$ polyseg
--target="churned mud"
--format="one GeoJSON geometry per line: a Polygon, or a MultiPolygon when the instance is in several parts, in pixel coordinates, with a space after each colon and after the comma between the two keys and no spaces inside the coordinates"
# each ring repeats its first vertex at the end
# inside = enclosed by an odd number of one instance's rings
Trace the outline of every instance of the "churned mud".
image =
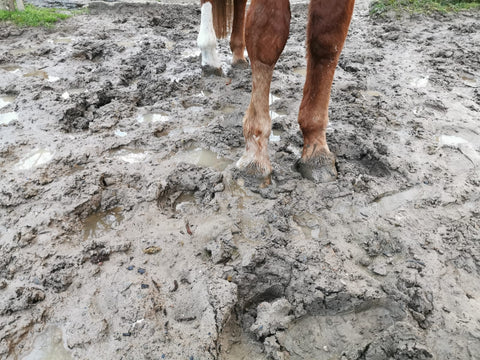
{"type": "Polygon", "coordinates": [[[250,98],[250,70],[230,69],[228,42],[219,42],[224,76],[202,76],[196,42],[199,19],[199,4],[91,4],[89,14],[78,15],[50,29],[21,29],[0,23],[0,359],[480,359],[480,13],[377,19],[368,17],[368,1],[359,1],[333,86],[328,141],[337,158],[338,181],[318,185],[304,179],[292,169],[301,152],[302,140],[296,120],[305,74],[305,4],[292,4],[291,36],[276,68],[271,91],[272,132],[269,151],[274,169],[273,185],[262,189],[236,172],[234,164],[243,152],[242,117],[250,98]]]}

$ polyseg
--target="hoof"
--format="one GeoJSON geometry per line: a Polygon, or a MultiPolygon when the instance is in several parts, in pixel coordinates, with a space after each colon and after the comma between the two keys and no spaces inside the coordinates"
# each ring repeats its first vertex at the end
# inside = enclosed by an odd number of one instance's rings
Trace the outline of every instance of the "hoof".
{"type": "Polygon", "coordinates": [[[220,66],[219,68],[207,65],[203,65],[205,66],[202,66],[202,71],[204,76],[223,76],[223,72],[220,66]]]}
{"type": "Polygon", "coordinates": [[[302,158],[297,161],[295,165],[295,169],[305,178],[315,182],[316,183],[323,183],[328,182],[335,181],[337,177],[337,171],[335,165],[335,156],[331,153],[321,153],[308,159],[304,159],[302,158]]]}
{"type": "Polygon", "coordinates": [[[248,68],[249,68],[249,63],[244,59],[239,59],[231,62],[233,63],[231,64],[232,68],[237,69],[244,70],[248,68]]]}

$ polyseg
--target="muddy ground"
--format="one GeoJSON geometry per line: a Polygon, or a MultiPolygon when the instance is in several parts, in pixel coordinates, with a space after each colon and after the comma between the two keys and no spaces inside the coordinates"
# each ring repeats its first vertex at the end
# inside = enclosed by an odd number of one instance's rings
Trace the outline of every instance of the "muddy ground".
{"type": "Polygon", "coordinates": [[[304,44],[306,4],[292,4],[291,36],[275,70],[271,100],[273,131],[270,144],[274,185],[260,189],[236,172],[234,164],[243,151],[242,117],[249,100],[250,70],[230,69],[227,41],[220,42],[224,76],[202,77],[196,41],[199,18],[198,4],[184,6],[168,4],[91,4],[90,13],[76,16],[50,29],[22,29],[0,23],[0,359],[480,359],[480,13],[376,19],[368,17],[368,0],[359,1],[334,82],[328,136],[331,150],[337,155],[338,181],[318,185],[304,179],[291,168],[301,152],[302,139],[296,121],[305,73],[304,44]]]}

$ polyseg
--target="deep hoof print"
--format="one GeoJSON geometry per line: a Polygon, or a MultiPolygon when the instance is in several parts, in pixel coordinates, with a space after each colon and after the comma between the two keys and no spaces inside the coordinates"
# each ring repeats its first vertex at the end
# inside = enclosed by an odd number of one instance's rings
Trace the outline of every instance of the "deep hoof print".
{"type": "Polygon", "coordinates": [[[316,183],[323,183],[335,181],[337,178],[337,171],[335,165],[335,156],[331,153],[325,153],[306,159],[300,158],[295,164],[295,170],[297,171],[305,178],[315,182],[316,183]]]}
{"type": "Polygon", "coordinates": [[[204,76],[223,76],[223,72],[221,67],[215,67],[207,65],[203,65],[205,66],[202,66],[202,72],[204,76]]]}

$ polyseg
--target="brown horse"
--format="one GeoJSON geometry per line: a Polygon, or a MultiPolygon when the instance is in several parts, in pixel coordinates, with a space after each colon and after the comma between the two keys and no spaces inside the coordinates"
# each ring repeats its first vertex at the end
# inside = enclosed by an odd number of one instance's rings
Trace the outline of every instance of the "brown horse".
{"type": "MultiPolygon", "coordinates": [[[[201,50],[203,67],[219,69],[220,65],[216,52],[216,39],[227,36],[228,28],[232,27],[230,45],[233,55],[232,65],[237,66],[246,63],[244,52],[246,46],[251,63],[252,73],[252,92],[250,104],[243,121],[243,129],[246,145],[245,153],[237,163],[237,167],[269,179],[272,169],[268,154],[268,142],[271,130],[271,120],[269,114],[269,100],[270,86],[274,67],[287,41],[291,17],[289,0],[252,0],[245,19],[246,0],[201,0],[201,21],[198,45],[201,50]]],[[[354,0],[310,0],[307,33],[307,72],[298,119],[304,138],[303,153],[296,166],[304,177],[319,182],[330,181],[336,179],[335,157],[329,150],[326,139],[326,130],[328,122],[328,107],[335,68],[345,41],[353,11],[354,0]]]]}

